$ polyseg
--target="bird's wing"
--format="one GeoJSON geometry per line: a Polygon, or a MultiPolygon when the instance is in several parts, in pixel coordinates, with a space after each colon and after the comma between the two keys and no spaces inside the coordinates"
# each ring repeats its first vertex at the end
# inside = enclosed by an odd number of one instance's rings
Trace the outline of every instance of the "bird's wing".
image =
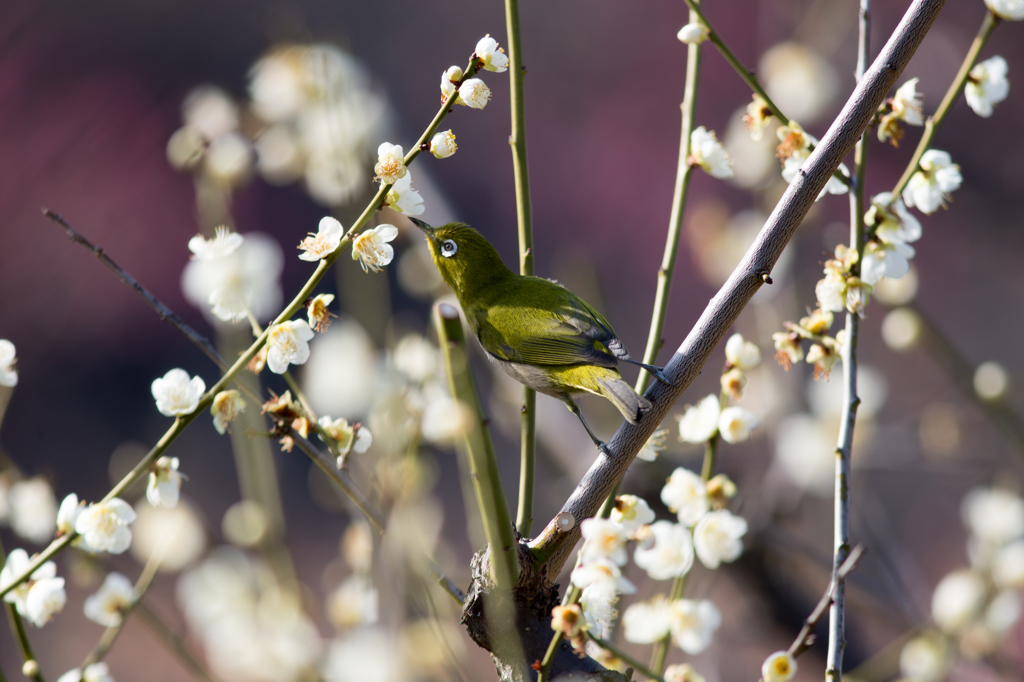
{"type": "Polygon", "coordinates": [[[607,321],[582,300],[556,284],[541,280],[545,284],[537,297],[518,295],[516,304],[493,303],[478,318],[477,336],[485,350],[500,359],[534,365],[592,364],[607,367],[615,367],[620,359],[628,359],[628,353],[607,321]],[[546,304],[537,301],[552,301],[546,304]]]}

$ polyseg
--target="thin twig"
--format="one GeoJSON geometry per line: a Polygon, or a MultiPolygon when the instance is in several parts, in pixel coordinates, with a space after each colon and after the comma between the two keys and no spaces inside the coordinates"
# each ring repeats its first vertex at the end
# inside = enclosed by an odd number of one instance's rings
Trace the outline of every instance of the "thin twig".
{"type": "Polygon", "coordinates": [[[815,642],[814,632],[820,622],[828,611],[833,599],[834,591],[837,584],[845,579],[856,566],[865,550],[861,544],[853,548],[845,562],[836,570],[825,593],[807,618],[798,634],[788,649],[788,653],[794,657],[798,657],[810,648],[815,642]]]}
{"type": "Polygon", "coordinates": [[[210,341],[187,324],[107,255],[103,249],[94,245],[77,231],[63,216],[47,208],[42,208],[43,215],[62,226],[70,240],[82,246],[95,256],[121,281],[130,288],[165,321],[169,323],[180,331],[222,370],[228,369],[228,365],[210,341]]]}
{"type": "Polygon", "coordinates": [[[656,682],[665,682],[662,674],[656,673],[612,644],[587,632],[585,636],[600,647],[610,652],[616,657],[648,678],[656,682]]]}
{"type": "MultiPolygon", "coordinates": [[[[636,424],[622,424],[608,444],[610,454],[600,454],[560,511],[570,514],[576,519],[586,519],[594,514],[621,478],[637,453],[682,394],[699,373],[751,297],[759,290],[791,237],[840,162],[852,149],[943,7],[945,0],[914,0],[887,43],[854,91],[837,118],[784,194],[764,227],[730,277],[711,301],[691,332],[678,348],[665,370],[670,384],[656,383],[644,394],[654,408],[636,424]]],[[[554,580],[579,538],[578,524],[567,532],[560,531],[554,518],[530,546],[544,562],[545,575],[554,580]]]]}

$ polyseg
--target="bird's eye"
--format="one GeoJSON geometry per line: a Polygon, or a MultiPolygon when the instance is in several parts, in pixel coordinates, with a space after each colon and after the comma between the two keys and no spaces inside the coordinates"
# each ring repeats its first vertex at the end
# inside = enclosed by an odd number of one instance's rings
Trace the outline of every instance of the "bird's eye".
{"type": "Polygon", "coordinates": [[[441,253],[443,257],[449,258],[453,256],[457,253],[458,249],[457,244],[453,240],[449,239],[449,240],[444,241],[441,247],[441,253]]]}

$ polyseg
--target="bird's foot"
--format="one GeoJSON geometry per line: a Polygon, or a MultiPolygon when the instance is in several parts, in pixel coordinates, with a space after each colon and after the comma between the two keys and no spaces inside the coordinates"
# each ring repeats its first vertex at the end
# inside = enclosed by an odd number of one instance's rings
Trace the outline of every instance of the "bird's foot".
{"type": "Polygon", "coordinates": [[[662,383],[670,386],[674,385],[663,371],[664,367],[659,367],[630,359],[624,361],[638,366],[649,372],[653,376],[662,383]]]}

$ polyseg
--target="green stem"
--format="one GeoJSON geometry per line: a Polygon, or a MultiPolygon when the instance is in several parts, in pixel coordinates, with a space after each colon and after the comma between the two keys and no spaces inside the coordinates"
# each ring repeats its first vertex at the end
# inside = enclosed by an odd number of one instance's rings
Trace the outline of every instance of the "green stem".
{"type": "MultiPolygon", "coordinates": [[[[511,132],[509,141],[512,151],[513,169],[516,198],[519,247],[520,274],[529,276],[534,274],[533,263],[532,206],[528,172],[523,79],[525,75],[522,59],[521,38],[518,7],[518,0],[505,0],[511,111],[511,132]]],[[[521,413],[521,462],[516,527],[521,536],[528,537],[532,529],[535,474],[536,436],[536,392],[524,386],[521,413]]]]}
{"type": "Polygon", "coordinates": [[[648,678],[657,682],[664,682],[662,675],[656,673],[632,657],[608,642],[602,639],[592,635],[588,632],[586,637],[602,648],[610,652],[615,656],[648,678]]]}
{"type": "Polygon", "coordinates": [[[980,53],[994,29],[1002,20],[993,13],[988,10],[981,26],[957,74],[936,111],[925,123],[923,134],[906,169],[892,191],[893,200],[899,197],[912,175],[917,172],[920,159],[930,146],[934,137],[953,105],[957,100],[980,53]]]}
{"type": "MultiPolygon", "coordinates": [[[[22,617],[17,611],[13,603],[4,602],[12,632],[17,640],[24,664],[29,666],[30,662],[35,663],[35,674],[30,676],[35,682],[45,682],[38,664],[33,652],[22,617]]],[[[0,541],[0,560],[7,561],[7,556],[2,541],[0,541]]]]}
{"type": "MultiPolygon", "coordinates": [[[[374,197],[356,221],[350,228],[335,251],[321,260],[313,274],[288,305],[224,374],[218,382],[202,397],[194,411],[189,414],[178,416],[174,423],[142,461],[103,498],[102,502],[106,502],[122,493],[148,473],[151,466],[164,451],[197,416],[209,408],[215,396],[227,388],[262,348],[266,342],[269,330],[272,326],[291,319],[304,305],[331,266],[350,244],[372,215],[378,211],[391,186],[385,184],[380,187],[374,197]]],[[[467,68],[464,76],[454,92],[445,99],[440,109],[414,147],[405,157],[407,167],[421,153],[421,149],[427,142],[454,105],[462,83],[477,72],[478,66],[474,59],[467,68]]],[[[65,548],[77,537],[77,533],[71,532],[55,540],[18,576],[9,584],[0,589],[0,598],[25,581],[43,564],[65,548]]]]}

